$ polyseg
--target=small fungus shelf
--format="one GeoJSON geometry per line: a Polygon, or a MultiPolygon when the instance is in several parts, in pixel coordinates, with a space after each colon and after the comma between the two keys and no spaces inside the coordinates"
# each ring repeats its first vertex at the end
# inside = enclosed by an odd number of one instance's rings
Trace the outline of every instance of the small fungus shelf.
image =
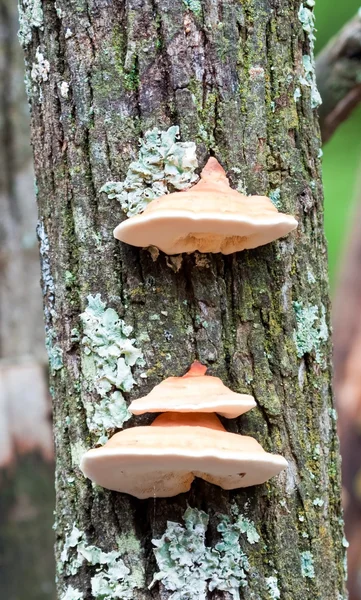
{"type": "Polygon", "coordinates": [[[254,248],[271,242],[286,235],[298,226],[295,217],[278,212],[268,197],[260,196],[246,196],[231,188],[225,171],[216,159],[211,157],[202,171],[200,181],[188,190],[162,196],[152,201],[141,214],[125,219],[114,231],[114,236],[121,241],[139,247],[155,246],[169,255],[194,252],[230,254],[241,250],[254,248]]]}
{"type": "Polygon", "coordinates": [[[249,395],[235,393],[224,385],[219,378],[206,375],[207,367],[195,361],[188,373],[182,377],[169,377],[158,385],[146,396],[133,401],[129,408],[130,412],[136,415],[147,413],[176,412],[183,413],[191,412],[206,413],[217,413],[226,418],[235,418],[256,407],[255,399],[249,395]]]}
{"type": "Polygon", "coordinates": [[[129,409],[135,414],[150,412],[162,412],[150,426],[133,427],[114,435],[105,446],[88,451],[82,458],[81,467],[84,474],[97,484],[109,489],[130,494],[142,499],[153,497],[171,497],[189,491],[194,477],[199,477],[224,489],[233,489],[261,484],[288,466],[284,457],[265,452],[259,443],[251,437],[227,432],[214,412],[230,417],[235,417],[254,407],[255,403],[251,396],[237,394],[226,388],[218,378],[205,375],[206,367],[196,362],[184,377],[170,377],[154,388],[149,395],[133,402],[129,409]]]}

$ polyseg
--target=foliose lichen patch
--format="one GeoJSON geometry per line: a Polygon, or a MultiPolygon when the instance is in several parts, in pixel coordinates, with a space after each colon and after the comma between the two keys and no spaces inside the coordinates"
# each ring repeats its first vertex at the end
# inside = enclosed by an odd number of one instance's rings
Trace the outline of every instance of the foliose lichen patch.
{"type": "Polygon", "coordinates": [[[144,364],[142,351],[134,346],[135,339],[129,337],[132,331],[132,327],[125,324],[114,309],[106,308],[106,304],[101,299],[101,295],[88,296],[88,305],[86,309],[80,316],[83,325],[82,352],[82,371],[85,384],[89,391],[95,391],[101,398],[100,402],[86,402],[87,422],[90,431],[100,435],[99,443],[105,443],[107,439],[107,432],[122,427],[125,421],[131,417],[124,398],[121,392],[129,392],[135,384],[131,369],[136,364],[144,364]]]}
{"type": "Polygon", "coordinates": [[[198,16],[201,15],[202,11],[202,6],[200,0],[183,0],[183,2],[187,9],[188,9],[196,15],[198,16]]]}
{"type": "Polygon", "coordinates": [[[71,586],[69,586],[66,591],[64,595],[61,598],[61,600],[83,600],[84,596],[83,595],[79,590],[74,588],[71,586]]]}
{"type": "Polygon", "coordinates": [[[54,343],[55,338],[56,338],[54,330],[49,330],[46,335],[45,340],[45,344],[48,355],[49,365],[50,371],[53,376],[55,373],[63,368],[63,351],[60,346],[54,343]]]}
{"type": "MultiPolygon", "coordinates": [[[[298,13],[298,17],[303,29],[308,37],[310,50],[310,54],[304,55],[302,60],[303,64],[304,73],[299,80],[301,85],[309,87],[311,91],[311,107],[314,108],[318,107],[322,102],[322,100],[317,88],[316,76],[314,66],[314,53],[315,31],[315,15],[312,9],[315,4],[314,0],[306,0],[305,5],[302,2],[298,13]]],[[[294,97],[296,102],[301,96],[301,92],[300,88],[296,88],[294,97]]]]}
{"type": "Polygon", "coordinates": [[[162,131],[156,128],[146,132],[141,142],[137,161],[132,162],[129,167],[126,178],[123,182],[109,181],[99,191],[106,193],[110,199],[115,199],[119,201],[122,209],[128,216],[136,215],[144,210],[153,199],[177,190],[185,190],[197,181],[198,177],[195,172],[198,165],[196,155],[196,146],[194,142],[179,142],[179,126],[172,126],[166,131],[162,131]]]}
{"type": "Polygon", "coordinates": [[[39,45],[36,50],[35,61],[32,66],[31,73],[31,79],[36,83],[40,84],[48,80],[48,76],[50,71],[50,63],[45,57],[39,45]]]}
{"type": "Polygon", "coordinates": [[[270,199],[273,204],[278,210],[281,209],[281,204],[280,200],[281,196],[281,192],[280,188],[273,189],[275,190],[270,191],[269,196],[270,199]]]}
{"type": "Polygon", "coordinates": [[[43,24],[43,15],[42,0],[21,0],[23,1],[18,3],[19,19],[19,28],[18,35],[20,43],[23,47],[27,45],[31,42],[34,28],[42,28],[43,24]]]}
{"type": "Polygon", "coordinates": [[[37,234],[40,244],[40,257],[42,277],[42,290],[44,301],[45,333],[45,344],[48,355],[50,371],[52,375],[63,368],[63,351],[56,342],[56,335],[53,326],[53,321],[57,317],[54,304],[55,300],[55,286],[51,271],[50,258],[50,247],[48,238],[43,221],[39,221],[37,228],[37,234]]]}
{"type": "Polygon", "coordinates": [[[305,551],[301,553],[301,572],[303,577],[306,578],[313,578],[315,577],[315,573],[313,561],[313,557],[310,551],[305,551]]]}
{"type": "Polygon", "coordinates": [[[312,306],[304,307],[302,303],[297,301],[293,302],[296,318],[297,328],[293,335],[297,350],[297,356],[301,358],[307,353],[315,352],[316,363],[321,364],[323,358],[322,353],[322,344],[328,340],[329,334],[326,319],[326,312],[325,307],[321,304],[321,312],[317,306],[312,306]]]}
{"type": "Polygon", "coordinates": [[[273,576],[269,576],[271,577],[266,578],[266,583],[269,593],[271,600],[276,600],[280,599],[281,596],[280,591],[278,585],[278,581],[277,577],[273,576]]]}
{"type": "Polygon", "coordinates": [[[60,85],[60,93],[63,98],[68,99],[69,91],[69,83],[65,81],[63,81],[60,85]]]}
{"type": "Polygon", "coordinates": [[[314,64],[314,60],[313,56],[307,55],[303,55],[302,60],[304,72],[303,76],[302,74],[299,80],[301,85],[308,86],[311,90],[311,108],[317,108],[321,103],[322,105],[322,100],[317,88],[315,71],[314,64]]]}
{"type": "MultiPolygon", "coordinates": [[[[121,553],[116,550],[109,552],[105,552],[93,545],[87,545],[85,534],[74,524],[72,530],[66,537],[62,552],[60,558],[60,563],[67,576],[71,576],[76,575],[80,567],[85,563],[96,567],[96,573],[91,579],[91,592],[94,600],[132,600],[134,589],[144,585],[144,575],[137,567],[131,571],[125,564],[121,557],[121,553]]],[[[65,600],[78,600],[75,594],[80,592],[69,587],[65,595],[65,600]],[[69,597],[66,596],[69,592],[69,597]]]]}
{"type": "Polygon", "coordinates": [[[189,507],[184,514],[184,525],[173,522],[168,522],[166,531],[161,538],[153,541],[155,548],[154,552],[159,570],[155,575],[151,587],[159,580],[169,592],[171,590],[170,600],[181,600],[185,597],[189,600],[206,600],[208,591],[218,590],[230,593],[235,600],[239,599],[239,588],[248,585],[247,575],[250,570],[250,566],[246,555],[240,544],[241,535],[250,544],[258,543],[260,537],[251,521],[239,513],[237,507],[233,506],[233,516],[220,515],[217,530],[220,534],[221,540],[213,547],[206,546],[205,538],[209,520],[208,515],[203,511],[189,507]]]}

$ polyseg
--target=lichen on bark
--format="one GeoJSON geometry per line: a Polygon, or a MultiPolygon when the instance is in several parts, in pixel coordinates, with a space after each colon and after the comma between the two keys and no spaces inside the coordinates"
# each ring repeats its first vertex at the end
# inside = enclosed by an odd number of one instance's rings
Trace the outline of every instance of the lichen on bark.
{"type": "MultiPolygon", "coordinates": [[[[56,339],[63,352],[63,369],[54,374],[54,422],[57,453],[57,532],[59,553],[67,531],[75,521],[90,543],[106,552],[115,547],[120,535],[133,538],[141,544],[138,558],[145,570],[145,586],[134,590],[134,599],[166,598],[164,587],[147,590],[156,570],[151,540],[163,537],[168,521],[181,523],[187,504],[210,515],[209,544],[219,542],[216,514],[230,515],[231,503],[236,503],[262,536],[262,547],[250,546],[248,559],[254,574],[242,597],[269,600],[271,585],[287,600],[333,600],[344,593],[343,556],[338,447],[332,401],[329,339],[322,340],[323,365],[318,364],[313,350],[299,356],[293,335],[297,328],[296,301],[301,307],[325,307],[325,324],[329,307],[320,164],[320,142],[316,111],[311,107],[311,88],[305,86],[297,104],[293,98],[303,66],[302,57],[310,54],[310,41],[299,20],[300,3],[293,0],[202,1],[197,12],[180,0],[132,0],[98,3],[58,0],[56,8],[48,2],[44,7],[44,26],[26,48],[27,63],[32,65],[39,43],[50,65],[49,78],[41,83],[42,104],[32,97],[32,128],[40,214],[49,238],[52,272],[55,283],[56,339]],[[289,461],[289,470],[262,486],[228,493],[199,480],[188,494],[166,500],[139,501],[92,486],[79,472],[79,455],[97,441],[87,426],[84,405],[87,393],[79,383],[81,353],[78,332],[87,296],[99,294],[134,331],[147,365],[134,368],[133,376],[138,386],[125,394],[127,400],[146,393],[168,375],[182,375],[196,357],[235,391],[252,393],[258,408],[227,426],[230,430],[252,435],[268,450],[284,454],[289,461]],[[241,181],[249,193],[265,194],[276,190],[283,209],[299,218],[299,230],[274,244],[235,255],[186,255],[175,259],[123,245],[113,239],[112,230],[124,216],[115,202],[99,191],[106,181],[124,181],[130,163],[136,159],[142,135],[156,126],[164,131],[172,125],[180,126],[181,141],[195,141],[200,169],[209,155],[216,155],[235,187],[241,181]],[[302,576],[302,557],[311,554],[315,578],[302,576]],[[61,82],[69,82],[68,97],[61,95],[61,82]],[[318,497],[325,501],[321,507],[313,503],[318,497]]],[[[62,594],[69,585],[91,599],[92,565],[86,565],[74,576],[59,575],[59,589],[62,594]]],[[[121,550],[125,566],[131,566],[129,545],[121,550]]],[[[135,419],[131,423],[150,423],[148,415],[135,419]]]]}

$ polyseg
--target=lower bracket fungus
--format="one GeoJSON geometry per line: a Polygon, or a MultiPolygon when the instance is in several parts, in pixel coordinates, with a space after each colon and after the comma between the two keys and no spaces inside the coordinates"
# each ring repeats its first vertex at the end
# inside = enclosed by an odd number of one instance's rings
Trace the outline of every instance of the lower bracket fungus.
{"type": "Polygon", "coordinates": [[[162,196],[150,202],[143,212],[124,221],[114,229],[114,236],[121,241],[139,247],[155,246],[169,255],[198,251],[204,253],[218,253],[229,254],[246,249],[255,248],[284,236],[297,227],[297,222],[294,217],[279,212],[269,198],[261,196],[246,196],[231,188],[225,171],[216,159],[211,157],[202,171],[200,182],[186,191],[176,192],[162,196]]]}
{"type": "Polygon", "coordinates": [[[277,474],[288,465],[282,456],[266,453],[257,441],[250,437],[227,432],[216,415],[173,413],[169,414],[165,413],[157,417],[151,426],[134,427],[116,434],[102,447],[88,451],[82,459],[81,468],[84,474],[97,484],[109,489],[130,494],[141,499],[153,497],[172,497],[188,491],[195,477],[199,477],[224,489],[233,489],[260,484],[277,474]]]}
{"type": "MultiPolygon", "coordinates": [[[[213,410],[230,410],[229,403],[220,401],[216,404],[214,389],[212,398],[212,386],[230,393],[218,378],[205,376],[205,367],[196,362],[184,378],[170,378],[162,383],[166,389],[170,379],[176,390],[180,380],[188,391],[183,408],[179,395],[175,403],[169,398],[170,412],[166,407],[150,426],[133,427],[114,435],[103,447],[90,450],[82,457],[81,466],[83,473],[94,482],[108,489],[130,494],[142,499],[152,497],[170,497],[189,491],[194,478],[198,477],[227,490],[261,484],[288,466],[286,460],[281,456],[267,453],[257,441],[250,437],[227,432],[213,410]],[[196,397],[196,385],[190,385],[191,381],[200,381],[210,379],[209,402],[200,382],[198,391],[200,398],[196,397]],[[175,405],[181,408],[174,413],[175,405]],[[202,403],[207,409],[202,413],[202,403]]],[[[236,405],[231,408],[234,416],[249,410],[251,406],[240,412],[236,405]]],[[[154,411],[152,393],[147,397],[154,411]]]]}

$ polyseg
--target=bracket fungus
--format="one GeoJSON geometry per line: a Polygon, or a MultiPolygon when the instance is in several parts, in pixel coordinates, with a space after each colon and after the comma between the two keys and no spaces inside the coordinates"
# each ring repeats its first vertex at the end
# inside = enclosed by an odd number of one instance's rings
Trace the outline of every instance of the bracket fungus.
{"type": "Polygon", "coordinates": [[[84,475],[103,487],[120,492],[127,493],[142,499],[153,497],[170,497],[189,491],[194,478],[199,477],[226,490],[261,484],[288,466],[286,460],[281,456],[267,453],[257,441],[251,437],[227,432],[214,411],[230,416],[241,414],[255,405],[253,398],[248,395],[248,408],[242,402],[243,395],[234,393],[227,389],[218,378],[204,375],[206,368],[199,363],[194,363],[188,373],[182,378],[170,377],[152,391],[143,401],[143,408],[135,408],[138,401],[132,402],[132,412],[165,411],[149,426],[133,427],[117,433],[103,447],[89,450],[83,457],[80,465],[84,475]],[[157,392],[160,388],[166,390],[157,405],[157,392]],[[175,389],[177,395],[173,401],[169,389],[175,389]],[[185,391],[183,404],[180,392],[182,384],[185,391]],[[216,398],[217,388],[221,394],[218,404],[216,398]],[[208,392],[204,388],[203,380],[207,380],[208,392]],[[199,387],[199,399],[196,395],[197,383],[199,387]]]}
{"type": "Polygon", "coordinates": [[[195,477],[199,477],[224,489],[233,489],[260,484],[277,474],[288,465],[283,457],[266,453],[257,441],[250,437],[227,432],[215,414],[206,414],[164,413],[156,418],[152,425],[130,428],[114,435],[105,446],[88,451],[82,459],[81,468],[86,476],[98,484],[109,489],[130,494],[142,499],[153,497],[170,497],[189,491],[195,477]]]}
{"type": "Polygon", "coordinates": [[[217,413],[226,418],[235,418],[256,407],[256,402],[252,396],[234,392],[225,386],[221,380],[217,377],[206,375],[207,367],[196,361],[192,365],[189,371],[182,377],[169,377],[158,385],[146,396],[133,401],[129,407],[130,412],[136,415],[147,413],[174,412],[187,413],[193,412],[204,413],[217,413]]]}
{"type": "Polygon", "coordinates": [[[150,202],[143,213],[129,218],[115,228],[114,236],[121,241],[139,247],[155,246],[169,255],[194,252],[230,254],[241,250],[254,248],[271,242],[286,235],[297,227],[297,221],[293,216],[280,213],[267,196],[246,196],[231,188],[225,171],[216,159],[211,157],[203,169],[199,183],[185,191],[176,192],[162,196],[150,202]]]}

